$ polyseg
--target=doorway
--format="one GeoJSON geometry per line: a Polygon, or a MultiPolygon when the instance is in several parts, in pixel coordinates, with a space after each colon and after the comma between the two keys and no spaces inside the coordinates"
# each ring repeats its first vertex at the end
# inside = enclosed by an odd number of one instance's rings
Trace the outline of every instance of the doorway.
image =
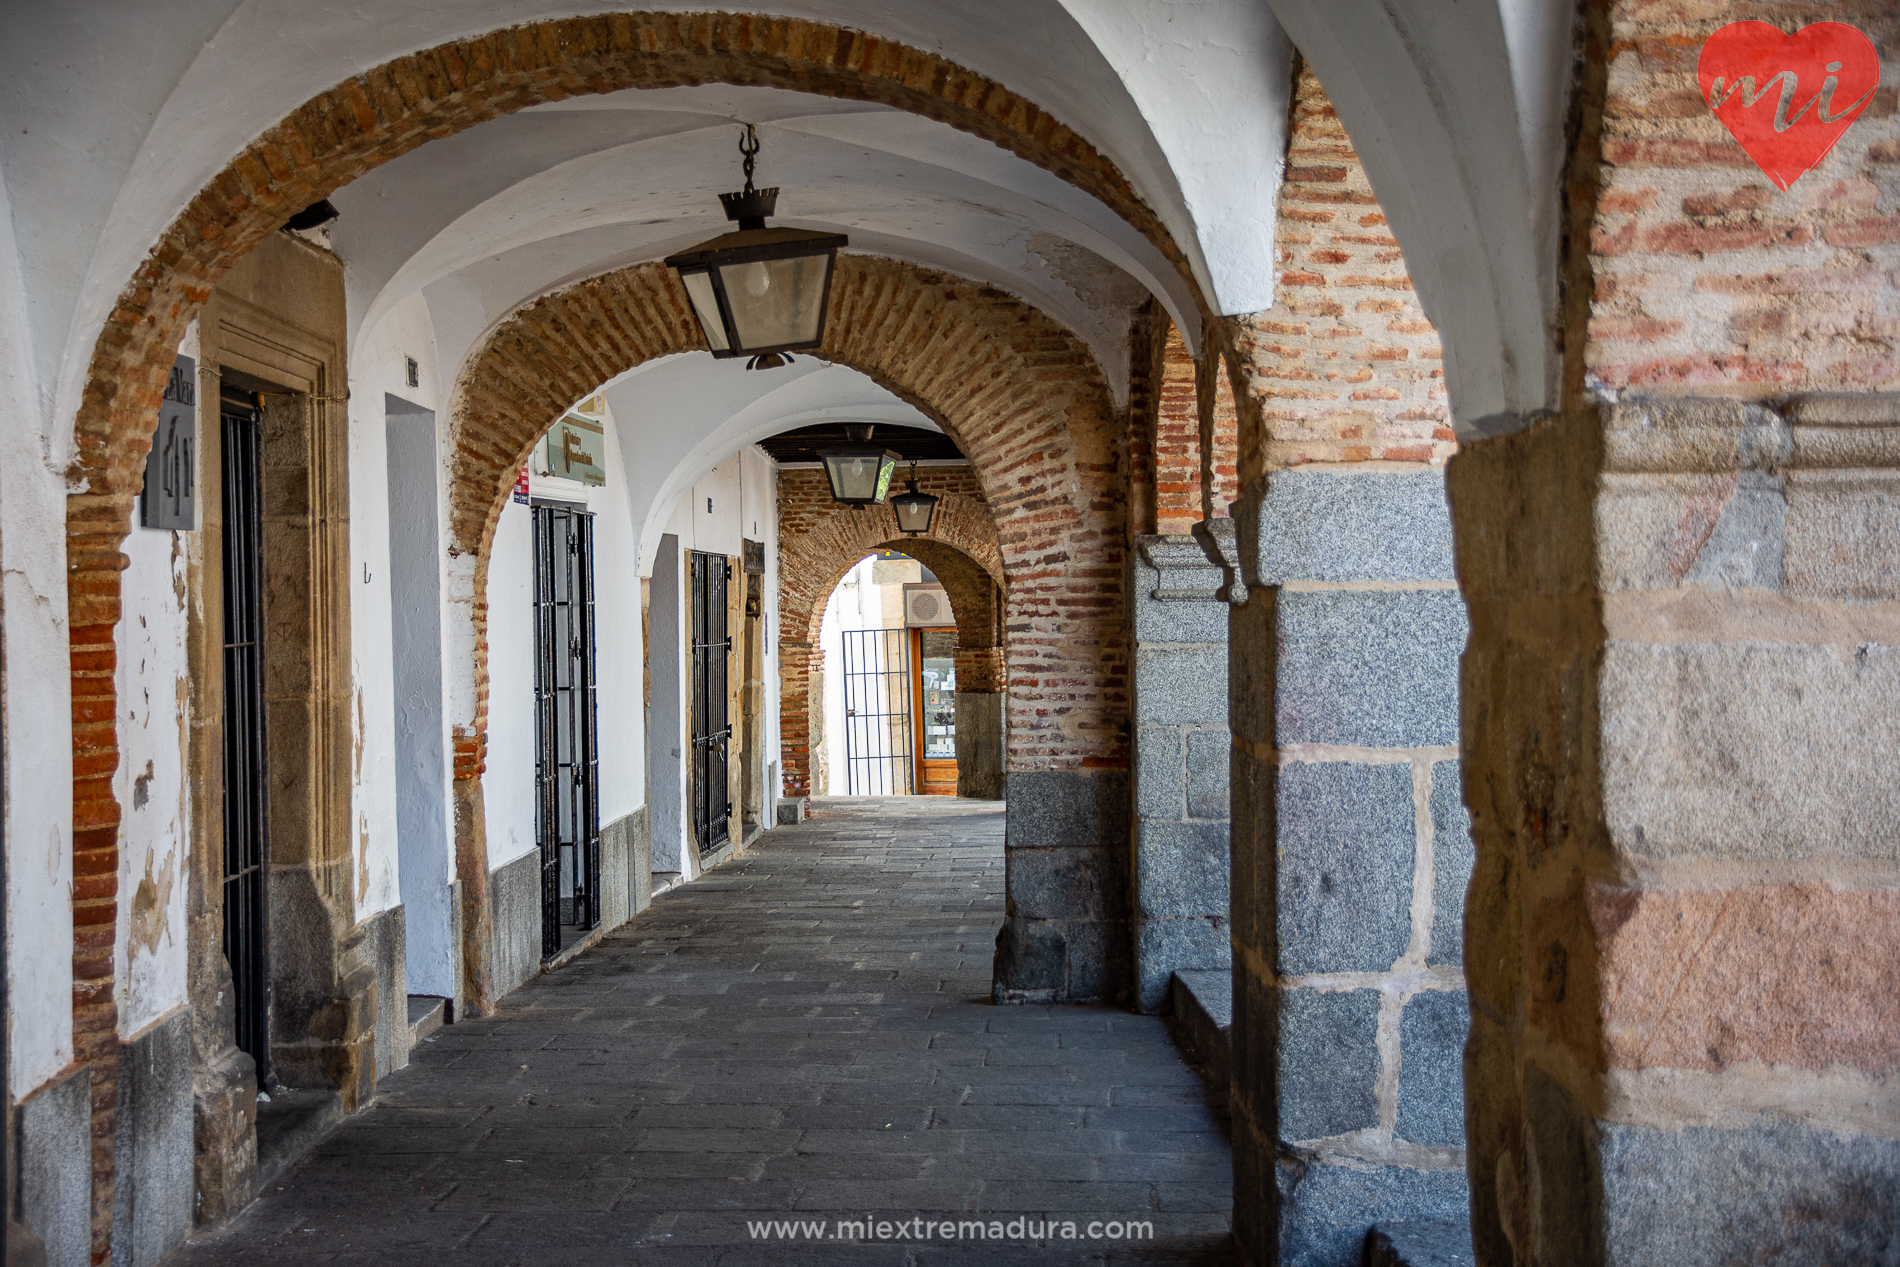
{"type": "Polygon", "coordinates": [[[913,739],[916,756],[916,789],[923,795],[956,796],[958,788],[956,732],[956,653],[959,641],[955,627],[911,629],[911,648],[913,711],[913,739]]]}
{"type": "Polygon", "coordinates": [[[600,918],[595,606],[593,578],[593,516],[576,506],[538,503],[533,507],[536,653],[536,782],[542,882],[542,950],[550,958],[576,937],[598,925],[600,918]]]}
{"type": "Polygon", "coordinates": [[[728,587],[731,576],[731,564],[725,556],[695,551],[691,555],[692,721],[691,794],[696,842],[703,856],[730,839],[731,806],[728,765],[732,728],[730,719],[728,669],[732,647],[728,626],[728,587]]]}
{"type": "Polygon", "coordinates": [[[262,440],[260,416],[247,394],[227,393],[221,401],[222,474],[223,720],[223,948],[231,970],[235,1008],[235,1045],[253,1058],[259,1089],[275,1086],[270,1056],[268,772],[264,677],[262,557],[262,440]]]}
{"type": "Polygon", "coordinates": [[[912,677],[911,630],[892,628],[842,631],[844,731],[848,795],[857,796],[911,795],[916,787],[915,740],[912,705],[915,693],[912,677]]]}

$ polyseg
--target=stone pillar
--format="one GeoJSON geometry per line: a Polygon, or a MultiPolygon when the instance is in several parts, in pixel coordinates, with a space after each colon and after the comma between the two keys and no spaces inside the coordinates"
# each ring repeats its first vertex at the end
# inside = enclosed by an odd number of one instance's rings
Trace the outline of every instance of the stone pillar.
{"type": "MultiPolygon", "coordinates": [[[[1130,602],[1135,652],[1134,883],[1136,1002],[1141,1011],[1154,1012],[1164,1001],[1175,970],[1225,970],[1230,966],[1228,780],[1227,604],[1221,596],[1223,572],[1195,535],[1139,536],[1131,556],[1130,602]]],[[[1231,535],[1231,520],[1219,525],[1231,535]]]]}
{"type": "Polygon", "coordinates": [[[1777,408],[1712,398],[1586,405],[1515,434],[1472,444],[1450,467],[1460,563],[1474,624],[1463,680],[1479,863],[1471,907],[1473,1026],[1468,1056],[1474,1234],[1481,1261],[1834,1263],[1877,1260],[1900,1220],[1900,1141],[1893,1080],[1900,1071],[1900,906],[1894,824],[1900,821],[1900,581],[1900,402],[1891,396],[1814,395],[1777,408]]]}
{"type": "Polygon", "coordinates": [[[1460,1056],[1466,1027],[1460,920],[1472,851],[1459,799],[1458,660],[1468,625],[1453,575],[1450,529],[1442,476],[1429,466],[1367,471],[1362,465],[1313,465],[1273,473],[1252,485],[1236,505],[1242,585],[1233,585],[1230,634],[1233,767],[1234,1124],[1236,1237],[1253,1262],[1344,1267],[1358,1264],[1371,1225],[1386,1220],[1462,1220],[1467,1205],[1460,1056]]]}
{"type": "Polygon", "coordinates": [[[1128,991],[1129,966],[1128,781],[1126,769],[1098,768],[1078,770],[1013,770],[1005,773],[1007,902],[1005,923],[998,935],[992,998],[999,1003],[1105,1002],[1121,1000],[1128,991]]]}
{"type": "Polygon", "coordinates": [[[1003,647],[995,645],[963,647],[964,631],[960,628],[956,663],[957,681],[955,725],[959,797],[998,800],[1005,798],[1003,766],[1005,744],[1003,647]]]}

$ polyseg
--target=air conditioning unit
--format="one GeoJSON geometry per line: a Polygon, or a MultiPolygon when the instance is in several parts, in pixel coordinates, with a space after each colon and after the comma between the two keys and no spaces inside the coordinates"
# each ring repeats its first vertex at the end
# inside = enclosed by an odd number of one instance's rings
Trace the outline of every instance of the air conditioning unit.
{"type": "Polygon", "coordinates": [[[954,626],[954,618],[944,588],[937,584],[906,584],[904,588],[904,611],[906,628],[937,628],[954,626]]]}

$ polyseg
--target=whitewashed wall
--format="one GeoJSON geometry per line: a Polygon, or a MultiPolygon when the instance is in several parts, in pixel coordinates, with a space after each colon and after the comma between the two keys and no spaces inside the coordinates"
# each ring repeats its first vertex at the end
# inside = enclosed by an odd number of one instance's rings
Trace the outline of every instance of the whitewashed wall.
{"type": "Polygon", "coordinates": [[[7,982],[9,1088],[18,1099],[64,1068],[72,1058],[71,1003],[72,916],[70,666],[65,578],[65,483],[61,473],[71,441],[49,447],[35,421],[46,416],[52,387],[34,373],[20,256],[14,234],[14,208],[0,185],[0,399],[8,402],[5,422],[0,427],[0,619],[4,619],[4,720],[7,982]]]}
{"type": "Polygon", "coordinates": [[[386,396],[393,395],[439,416],[440,391],[434,334],[426,301],[419,293],[391,310],[355,347],[350,365],[349,436],[351,540],[350,606],[355,706],[353,713],[357,759],[352,797],[359,884],[357,918],[365,918],[400,904],[394,665],[392,654],[392,599],[389,586],[390,534],[386,396]],[[406,359],[417,360],[419,386],[407,386],[406,359]]]}
{"type": "Polygon", "coordinates": [[[533,588],[532,523],[530,508],[510,500],[504,509],[493,537],[487,584],[489,698],[486,768],[482,778],[489,869],[494,869],[536,848],[533,588]]]}

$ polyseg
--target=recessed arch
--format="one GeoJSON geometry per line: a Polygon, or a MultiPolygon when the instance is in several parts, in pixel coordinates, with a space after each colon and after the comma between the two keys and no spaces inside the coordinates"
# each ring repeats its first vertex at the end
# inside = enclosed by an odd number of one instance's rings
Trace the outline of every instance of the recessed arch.
{"type": "MultiPolygon", "coordinates": [[[[1126,762],[1126,738],[1118,720],[1125,711],[1120,575],[1124,508],[1111,492],[1120,422],[1099,367],[1076,338],[1019,300],[988,287],[895,261],[845,255],[838,263],[826,340],[818,356],[856,368],[936,421],[969,456],[996,523],[1011,622],[1037,632],[1031,660],[1047,662],[1048,682],[1038,673],[1012,701],[1012,758],[1059,770],[1126,762]]],[[[486,722],[485,592],[489,544],[516,471],[534,443],[567,406],[648,359],[698,349],[700,340],[683,291],[669,271],[652,263],[611,273],[542,298],[497,327],[464,367],[453,392],[449,519],[452,597],[467,606],[470,621],[458,623],[455,661],[473,667],[452,703],[461,722],[456,761],[459,779],[479,775],[486,722]]]]}
{"type": "MultiPolygon", "coordinates": [[[[1127,656],[1123,593],[1125,506],[1114,490],[1123,420],[1099,366],[1079,339],[1021,300],[985,285],[894,260],[845,255],[838,260],[825,341],[816,356],[854,368],[935,420],[968,457],[993,523],[1011,643],[1005,768],[1077,775],[1127,766],[1127,656]]],[[[472,864],[484,858],[480,780],[485,767],[487,715],[487,580],[490,546],[516,472],[535,442],[569,405],[649,359],[698,350],[701,339],[678,279],[659,264],[647,264],[611,272],[539,299],[497,326],[467,360],[451,394],[449,625],[458,854],[472,864]]],[[[464,937],[480,937],[479,904],[485,872],[464,866],[464,937]]],[[[716,367],[708,357],[708,372],[745,373],[737,364],[716,367]]],[[[897,538],[894,520],[880,539],[897,538]]]]}
{"type": "MultiPolygon", "coordinates": [[[[941,497],[928,534],[907,538],[898,529],[894,512],[886,505],[853,512],[831,504],[824,476],[818,471],[781,472],[779,598],[780,717],[785,734],[781,771],[784,796],[798,798],[814,794],[814,762],[809,743],[813,676],[825,671],[820,632],[827,602],[847,572],[868,554],[883,548],[898,550],[929,567],[944,585],[958,632],[957,675],[959,694],[999,695],[1004,683],[1003,609],[1006,591],[996,521],[987,503],[969,487],[975,482],[968,470],[925,471],[919,487],[941,497]]],[[[995,796],[1001,791],[982,780],[969,794],[995,796]]]]}

